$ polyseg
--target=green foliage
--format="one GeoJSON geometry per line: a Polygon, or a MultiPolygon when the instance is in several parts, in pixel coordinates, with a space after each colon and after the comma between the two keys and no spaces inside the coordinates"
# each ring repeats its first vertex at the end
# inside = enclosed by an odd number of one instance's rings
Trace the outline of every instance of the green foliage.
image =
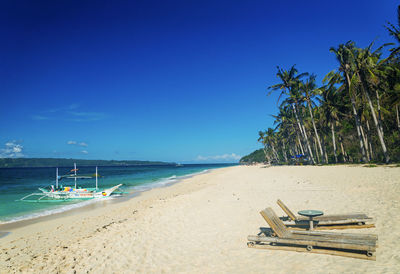
{"type": "Polygon", "coordinates": [[[25,167],[71,167],[75,163],[79,166],[119,166],[142,165],[175,165],[175,163],[156,162],[146,161],[133,161],[101,160],[88,160],[76,159],[54,158],[0,158],[0,168],[25,167]]]}
{"type": "Polygon", "coordinates": [[[257,150],[246,156],[245,156],[240,159],[240,163],[245,164],[256,163],[260,163],[265,162],[265,155],[263,149],[259,149],[257,150]]]}
{"type": "MultiPolygon", "coordinates": [[[[328,73],[323,79],[323,86],[317,87],[315,82],[316,76],[308,73],[299,73],[294,64],[287,70],[277,67],[277,76],[279,82],[270,86],[268,95],[272,92],[279,92],[279,113],[273,116],[275,120],[274,124],[275,128],[259,132],[259,142],[265,147],[242,158],[241,162],[262,162],[267,161],[276,164],[289,163],[292,155],[303,154],[302,160],[314,164],[325,163],[357,163],[362,162],[377,163],[400,162],[400,46],[388,50],[392,53],[386,58],[382,59],[382,49],[393,44],[387,43],[373,50],[374,41],[367,48],[358,48],[355,42],[349,41],[329,49],[337,58],[337,68],[328,73]]],[[[386,27],[390,35],[400,42],[400,5],[397,10],[399,19],[398,26],[388,23],[386,27]]]]}
{"type": "Polygon", "coordinates": [[[377,167],[377,165],[375,164],[369,164],[362,166],[365,167],[369,167],[367,168],[377,167]]]}

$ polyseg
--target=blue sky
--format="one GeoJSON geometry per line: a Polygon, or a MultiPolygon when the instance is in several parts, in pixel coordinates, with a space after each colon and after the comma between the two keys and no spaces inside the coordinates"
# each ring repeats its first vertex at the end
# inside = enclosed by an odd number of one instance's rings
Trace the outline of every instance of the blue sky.
{"type": "Polygon", "coordinates": [[[277,94],[267,97],[266,87],[276,83],[276,65],[287,68],[296,63],[300,72],[316,73],[318,82],[337,65],[334,56],[329,51],[330,47],[353,39],[359,46],[366,46],[375,38],[378,45],[392,41],[383,26],[387,21],[396,22],[396,1],[221,1],[149,1],[1,1],[0,6],[0,32],[2,39],[0,46],[0,157],[59,157],[93,159],[119,159],[156,160],[182,162],[232,162],[260,147],[257,141],[258,131],[272,126],[271,114],[275,114],[277,94]]]}

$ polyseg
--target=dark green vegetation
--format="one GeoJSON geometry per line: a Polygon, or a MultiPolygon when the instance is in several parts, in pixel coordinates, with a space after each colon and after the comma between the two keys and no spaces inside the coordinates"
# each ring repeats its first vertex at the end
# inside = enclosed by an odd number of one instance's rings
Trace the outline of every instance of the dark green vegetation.
{"type": "Polygon", "coordinates": [[[265,160],[265,154],[263,150],[264,149],[258,149],[250,154],[241,158],[240,161],[242,163],[247,163],[260,162],[264,162],[265,160]]]}
{"type": "Polygon", "coordinates": [[[300,160],[312,164],[373,162],[384,163],[400,161],[400,56],[400,5],[397,10],[398,16],[398,25],[387,23],[385,27],[397,43],[385,44],[372,51],[373,43],[365,48],[358,48],[353,40],[330,48],[330,52],[335,55],[337,62],[337,67],[326,75],[323,80],[322,86],[317,86],[315,74],[299,73],[294,65],[287,70],[278,67],[277,76],[280,82],[269,87],[270,92],[279,92],[279,114],[273,115],[276,127],[259,132],[259,140],[263,145],[264,160],[259,158],[259,150],[242,158],[240,162],[265,161],[278,164],[299,162],[291,156],[298,155],[306,155],[300,160]],[[387,49],[390,53],[388,57],[383,58],[382,49],[387,49]]]}
{"type": "Polygon", "coordinates": [[[23,167],[72,167],[75,163],[79,166],[118,166],[141,165],[175,165],[175,163],[156,162],[148,161],[127,161],[105,160],[88,160],[76,159],[54,158],[0,158],[0,168],[23,167]]]}

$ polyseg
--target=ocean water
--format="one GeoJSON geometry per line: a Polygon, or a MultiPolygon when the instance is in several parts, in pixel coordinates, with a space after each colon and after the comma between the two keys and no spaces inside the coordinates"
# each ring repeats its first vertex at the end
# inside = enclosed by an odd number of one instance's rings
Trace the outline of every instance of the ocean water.
{"type": "MultiPolygon", "coordinates": [[[[97,202],[97,199],[46,203],[46,202],[31,203],[18,201],[23,197],[34,192],[39,192],[38,187],[47,187],[51,185],[55,185],[56,172],[56,168],[9,168],[5,169],[0,169],[0,224],[9,223],[38,217],[58,213],[78,207],[97,202]]],[[[222,164],[200,165],[164,166],[132,166],[110,167],[98,167],[98,173],[101,177],[98,180],[98,188],[107,188],[119,184],[123,184],[121,190],[128,193],[126,195],[168,185],[174,183],[183,178],[217,168],[231,166],[231,164],[222,164]]],[[[78,179],[78,186],[85,187],[95,187],[95,178],[91,179],[78,179]]],[[[95,174],[95,167],[78,167],[78,174],[95,174]]],[[[58,183],[64,186],[74,186],[74,179],[63,179],[58,183]]],[[[73,167],[59,167],[59,175],[68,174],[73,167]]],[[[118,199],[118,197],[110,197],[110,199],[118,199]]]]}

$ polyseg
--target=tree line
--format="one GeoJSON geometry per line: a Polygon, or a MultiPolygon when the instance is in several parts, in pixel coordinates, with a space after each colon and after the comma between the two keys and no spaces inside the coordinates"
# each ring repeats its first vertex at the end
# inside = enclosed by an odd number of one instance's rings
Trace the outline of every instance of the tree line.
{"type": "Polygon", "coordinates": [[[277,76],[280,82],[268,87],[269,94],[278,92],[279,111],[277,115],[273,115],[275,127],[260,131],[258,141],[263,144],[264,157],[267,162],[280,164],[289,163],[304,158],[312,164],[318,164],[360,162],[382,162],[387,163],[400,160],[400,15],[400,5],[397,9],[398,20],[397,25],[388,23],[384,26],[397,43],[386,43],[373,50],[374,42],[365,48],[360,48],[352,41],[330,48],[330,52],[336,56],[338,66],[324,77],[321,86],[316,85],[316,74],[301,73],[297,70],[295,65],[287,69],[277,67],[277,76]],[[384,49],[388,52],[387,57],[383,58],[384,49]]]}
{"type": "Polygon", "coordinates": [[[28,167],[73,167],[74,163],[81,167],[84,166],[127,166],[150,165],[176,165],[175,163],[171,163],[156,161],[149,161],[127,160],[120,161],[116,160],[91,160],[77,159],[55,158],[0,158],[0,168],[28,167]]]}

